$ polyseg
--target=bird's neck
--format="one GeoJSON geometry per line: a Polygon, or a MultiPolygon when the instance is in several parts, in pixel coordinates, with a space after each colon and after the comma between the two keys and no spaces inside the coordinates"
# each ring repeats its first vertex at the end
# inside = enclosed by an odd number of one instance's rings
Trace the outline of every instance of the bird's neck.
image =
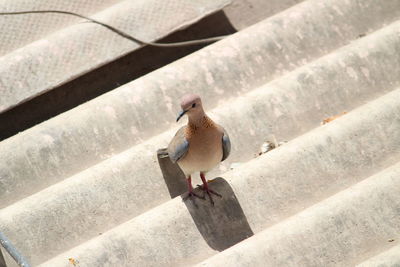
{"type": "Polygon", "coordinates": [[[215,126],[215,123],[204,113],[198,116],[189,117],[188,125],[189,127],[194,129],[201,128],[211,128],[215,126]]]}

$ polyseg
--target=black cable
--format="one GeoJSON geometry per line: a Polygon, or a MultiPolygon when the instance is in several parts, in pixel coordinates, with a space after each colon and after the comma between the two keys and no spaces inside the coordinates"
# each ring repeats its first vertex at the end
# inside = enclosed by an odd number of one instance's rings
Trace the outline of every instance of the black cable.
{"type": "Polygon", "coordinates": [[[85,19],[91,22],[102,26],[106,28],[127,39],[143,45],[147,45],[159,47],[177,47],[182,46],[195,45],[204,43],[208,43],[220,40],[225,38],[230,35],[228,35],[213,37],[202,39],[186,41],[170,43],[165,43],[149,42],[138,39],[114,27],[100,21],[87,17],[83,15],[72,12],[67,11],[55,10],[39,10],[35,11],[27,11],[5,12],[0,12],[0,15],[12,15],[33,14],[54,13],[70,15],[85,19]]]}

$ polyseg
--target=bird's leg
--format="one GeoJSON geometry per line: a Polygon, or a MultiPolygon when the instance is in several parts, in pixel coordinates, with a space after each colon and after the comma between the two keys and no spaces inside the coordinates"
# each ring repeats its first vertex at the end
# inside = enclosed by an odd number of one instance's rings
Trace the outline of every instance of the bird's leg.
{"type": "Polygon", "coordinates": [[[213,194],[219,197],[221,197],[223,196],[208,187],[208,184],[206,179],[204,173],[200,172],[200,176],[202,180],[203,184],[203,186],[201,186],[202,190],[206,192],[210,198],[211,204],[214,205],[214,202],[212,198],[211,194],[213,194]]]}
{"type": "Polygon", "coordinates": [[[187,195],[184,198],[183,196],[183,200],[185,200],[190,197],[195,197],[203,199],[205,199],[203,195],[203,197],[198,195],[199,194],[194,193],[193,190],[191,179],[191,178],[190,174],[187,179],[188,191],[187,195]]]}

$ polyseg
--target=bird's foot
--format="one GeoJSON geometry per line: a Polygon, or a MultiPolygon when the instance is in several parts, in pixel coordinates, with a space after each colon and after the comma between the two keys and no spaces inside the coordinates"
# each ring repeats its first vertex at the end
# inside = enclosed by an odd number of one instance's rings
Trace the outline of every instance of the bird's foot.
{"type": "Polygon", "coordinates": [[[189,191],[183,198],[184,202],[185,201],[189,198],[193,198],[195,197],[205,200],[205,197],[203,196],[201,196],[197,194],[192,191],[189,191]]]}
{"type": "Polygon", "coordinates": [[[205,200],[205,194],[207,194],[209,196],[211,204],[214,206],[214,201],[212,197],[212,193],[213,194],[221,198],[222,198],[222,195],[211,189],[207,186],[201,185],[196,186],[199,187],[204,191],[203,199],[204,198],[205,200]]]}

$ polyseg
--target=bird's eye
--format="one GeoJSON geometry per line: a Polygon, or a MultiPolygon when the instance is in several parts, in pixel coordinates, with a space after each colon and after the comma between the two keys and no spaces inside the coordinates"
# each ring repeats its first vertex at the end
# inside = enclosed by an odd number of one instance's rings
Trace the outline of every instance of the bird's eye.
{"type": "Polygon", "coordinates": [[[195,108],[196,104],[197,103],[193,103],[192,106],[192,108],[195,108]]]}

